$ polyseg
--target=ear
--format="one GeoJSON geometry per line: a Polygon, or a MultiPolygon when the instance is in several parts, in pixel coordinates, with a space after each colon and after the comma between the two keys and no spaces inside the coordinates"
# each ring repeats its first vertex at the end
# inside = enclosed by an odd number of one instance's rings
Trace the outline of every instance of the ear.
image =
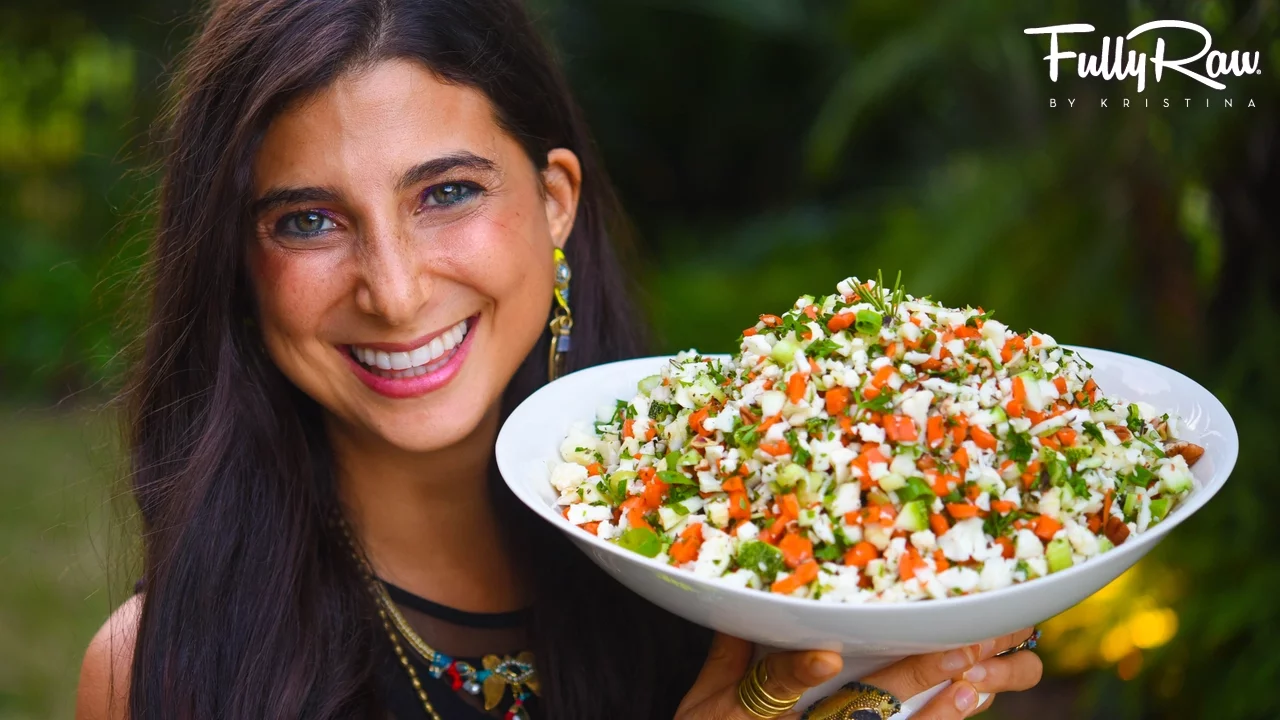
{"type": "Polygon", "coordinates": [[[563,248],[572,230],[580,194],[582,175],[581,166],[576,154],[566,148],[555,148],[548,153],[546,167],[542,172],[542,179],[544,187],[544,204],[547,220],[555,247],[563,248]]]}

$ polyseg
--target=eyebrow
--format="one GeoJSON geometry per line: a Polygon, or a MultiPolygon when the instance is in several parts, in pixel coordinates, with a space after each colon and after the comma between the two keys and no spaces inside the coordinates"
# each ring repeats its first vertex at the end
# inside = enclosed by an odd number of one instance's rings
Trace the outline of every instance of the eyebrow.
{"type": "MultiPolygon", "coordinates": [[[[404,172],[397,184],[397,190],[401,191],[455,169],[462,168],[491,172],[496,170],[496,164],[488,159],[467,151],[460,151],[419,163],[404,172]]],[[[285,205],[322,202],[336,202],[340,196],[336,190],[326,187],[282,187],[269,190],[250,204],[250,215],[255,217],[274,208],[285,205]]]]}
{"type": "Polygon", "coordinates": [[[496,169],[495,163],[488,159],[467,151],[459,151],[426,161],[411,168],[404,173],[397,185],[397,190],[403,190],[455,169],[463,168],[481,171],[492,171],[496,169]]]}

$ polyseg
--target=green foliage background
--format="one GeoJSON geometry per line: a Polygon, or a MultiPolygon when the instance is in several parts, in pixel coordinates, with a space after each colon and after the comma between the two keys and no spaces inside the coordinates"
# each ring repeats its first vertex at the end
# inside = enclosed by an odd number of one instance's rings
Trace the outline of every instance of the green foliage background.
{"type": "MultiPolygon", "coordinates": [[[[912,293],[995,309],[1006,323],[1050,332],[1062,341],[1134,353],[1179,369],[1212,389],[1234,414],[1243,442],[1239,465],[1226,491],[1158,550],[1144,570],[1178,612],[1178,634],[1147,654],[1138,678],[1123,683],[1107,665],[1048,684],[1067,688],[1065,717],[1280,718],[1280,560],[1269,552],[1280,540],[1270,509],[1280,502],[1274,460],[1280,382],[1274,367],[1280,333],[1280,184],[1280,10],[1274,0],[1085,0],[928,2],[924,0],[535,0],[531,6],[559,51],[639,233],[636,273],[662,349],[725,350],[758,313],[784,308],[799,294],[831,288],[843,276],[901,269],[912,293]],[[1063,47],[1098,53],[1102,35],[1120,35],[1151,19],[1187,19],[1211,30],[1216,49],[1262,51],[1262,74],[1230,79],[1221,93],[1170,74],[1139,95],[1131,84],[1077,79],[1070,64],[1056,85],[1047,78],[1047,38],[1023,35],[1024,27],[1090,22],[1099,32],[1065,39],[1063,47]],[[1124,97],[1156,107],[1118,108],[1124,97]]],[[[176,0],[55,1],[0,10],[0,389],[4,399],[0,436],[0,718],[69,717],[79,651],[124,587],[106,583],[110,532],[101,517],[117,470],[102,431],[110,418],[85,408],[109,395],[131,337],[121,323],[141,306],[130,282],[143,258],[152,175],[148,129],[162,103],[164,70],[191,32],[191,7],[176,0]]],[[[1169,32],[1171,56],[1194,52],[1198,45],[1169,32]]]]}

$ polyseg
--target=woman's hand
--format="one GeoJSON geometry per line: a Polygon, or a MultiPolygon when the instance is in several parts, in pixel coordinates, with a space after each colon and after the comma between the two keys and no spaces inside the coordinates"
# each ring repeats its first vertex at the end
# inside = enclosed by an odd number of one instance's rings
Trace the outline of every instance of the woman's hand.
{"type": "MultiPolygon", "coordinates": [[[[1035,653],[1023,651],[999,658],[993,657],[997,652],[1016,646],[1028,637],[1032,631],[1026,630],[956,650],[909,657],[866,677],[862,681],[887,691],[902,702],[948,679],[956,680],[913,716],[913,720],[960,720],[987,709],[993,698],[978,707],[978,693],[994,693],[1029,689],[1040,681],[1042,665],[1035,653]]],[[[675,720],[757,720],[738,700],[737,685],[751,666],[752,643],[717,633],[698,678],[679,706],[675,720]]],[[[842,662],[838,654],[825,651],[798,651],[772,654],[766,658],[768,678],[764,690],[776,697],[794,697],[832,678],[841,670],[842,662]]],[[[797,707],[793,712],[784,716],[788,720],[798,719],[805,708],[797,707]]]]}

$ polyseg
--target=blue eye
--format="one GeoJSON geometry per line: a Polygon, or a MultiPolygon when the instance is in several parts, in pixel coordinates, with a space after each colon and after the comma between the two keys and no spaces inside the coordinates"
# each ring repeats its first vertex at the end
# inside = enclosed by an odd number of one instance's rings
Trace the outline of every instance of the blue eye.
{"type": "Polygon", "coordinates": [[[301,237],[311,237],[335,228],[336,224],[325,214],[314,211],[304,211],[285,216],[278,221],[276,227],[277,231],[283,234],[301,237]]]}
{"type": "Polygon", "coordinates": [[[459,183],[447,183],[431,187],[424,192],[423,201],[424,205],[445,206],[457,205],[470,199],[479,192],[479,187],[469,183],[459,183]]]}

